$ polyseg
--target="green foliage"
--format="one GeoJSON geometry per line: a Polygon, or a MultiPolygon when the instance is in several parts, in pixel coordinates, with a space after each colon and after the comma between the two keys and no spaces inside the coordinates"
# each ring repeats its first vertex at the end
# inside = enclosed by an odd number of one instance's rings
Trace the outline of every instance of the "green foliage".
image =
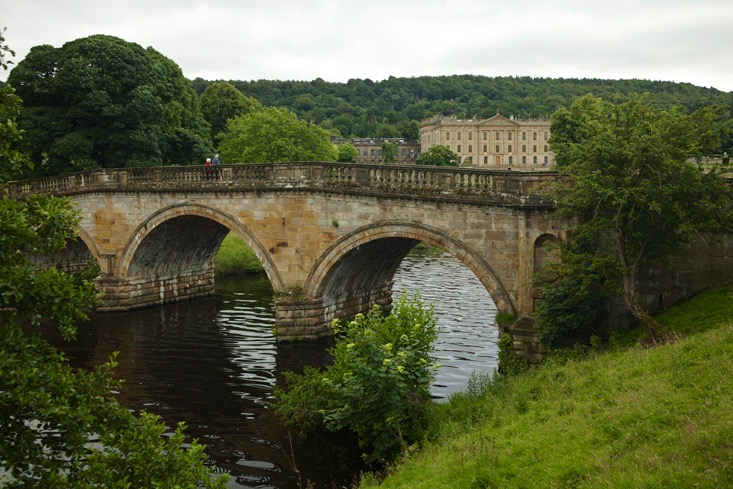
{"type": "Polygon", "coordinates": [[[529,367],[528,359],[518,354],[515,350],[512,336],[506,333],[500,335],[498,345],[499,349],[498,362],[498,369],[499,373],[509,376],[517,375],[527,370],[529,367]]]}
{"type": "Polygon", "coordinates": [[[197,162],[212,151],[208,125],[200,113],[197,96],[177,65],[156,51],[112,36],[96,35],[68,42],[60,48],[45,45],[33,47],[28,56],[14,68],[7,79],[26,104],[18,119],[19,126],[26,131],[24,148],[36,165],[36,174],[53,174],[95,168],[150,166],[165,164],[188,164],[197,162]]]}
{"type": "Polygon", "coordinates": [[[608,238],[608,247],[616,257],[621,274],[624,301],[629,312],[645,323],[653,336],[659,335],[662,329],[639,305],[636,298],[640,271],[649,264],[680,252],[693,242],[701,231],[730,230],[733,226],[733,192],[716,171],[704,172],[688,162],[689,158],[713,152],[719,147],[722,130],[713,108],[702,108],[688,115],[675,110],[661,110],[652,106],[647,97],[637,96],[621,104],[612,104],[590,95],[576,100],[570,109],[561,109],[553,115],[550,142],[562,174],[572,184],[556,189],[557,209],[560,214],[577,218],[588,234],[608,238]]]}
{"type": "Polygon", "coordinates": [[[364,477],[361,488],[434,487],[497,487],[506,488],[539,487],[730,487],[733,483],[733,445],[733,430],[728,413],[733,409],[733,328],[731,287],[702,295],[665,313],[666,324],[683,326],[690,320],[697,323],[696,334],[653,348],[632,347],[577,357],[559,362],[548,362],[519,376],[475,380],[469,392],[451,397],[449,403],[436,406],[435,441],[397,463],[384,481],[364,477]]]}
{"type": "Polygon", "coordinates": [[[350,429],[358,435],[360,446],[371,449],[365,456],[368,461],[390,460],[421,439],[426,426],[430,397],[429,387],[434,375],[435,365],[430,357],[437,334],[433,309],[424,307],[418,295],[409,300],[401,295],[390,315],[385,318],[377,305],[367,316],[360,314],[348,324],[335,323],[338,339],[331,353],[335,362],[325,370],[306,369],[303,375],[290,374],[286,376],[289,387],[288,391],[279,390],[275,393],[280,399],[277,406],[277,412],[287,424],[303,430],[312,430],[322,426],[331,431],[350,429]]]}
{"type": "MultiPolygon", "coordinates": [[[[167,439],[161,438],[166,426],[150,415],[135,416],[117,402],[112,394],[122,387],[112,376],[116,356],[90,371],[71,368],[64,357],[38,336],[35,327],[42,322],[56,325],[66,340],[74,337],[77,321],[87,319],[98,297],[91,279],[96,273],[90,270],[73,277],[54,268],[38,269],[28,257],[35,255],[45,255],[62,250],[69,240],[76,239],[77,214],[70,200],[39,196],[20,201],[9,200],[3,191],[0,204],[0,484],[7,488],[22,487],[85,488],[98,487],[224,487],[224,478],[215,479],[206,467],[203,447],[196,442],[184,443],[181,427],[167,439]]],[[[24,163],[13,148],[19,136],[16,130],[0,131],[0,186],[24,163]]],[[[10,89],[0,92],[0,106],[17,103],[10,89]]],[[[4,40],[0,39],[0,61],[5,52],[4,40]]],[[[9,118],[7,127],[13,128],[14,120],[9,118]]]]}
{"type": "MultiPolygon", "coordinates": [[[[618,281],[620,274],[617,261],[600,250],[594,241],[592,234],[584,227],[580,226],[572,241],[567,244],[555,244],[559,251],[559,260],[547,262],[544,269],[535,278],[535,284],[541,285],[541,298],[536,305],[534,315],[540,340],[547,346],[557,346],[558,342],[569,337],[574,337],[579,333],[586,339],[593,331],[599,316],[606,310],[606,302],[612,293],[618,292],[618,281]]],[[[545,246],[554,246],[551,242],[545,246]]]]}
{"type": "Polygon", "coordinates": [[[502,326],[507,326],[514,323],[517,319],[517,315],[512,312],[502,311],[498,311],[496,315],[496,321],[497,325],[502,326]]]}
{"type": "Polygon", "coordinates": [[[353,145],[349,143],[343,143],[338,146],[338,150],[337,161],[340,162],[350,162],[348,163],[356,162],[358,158],[358,152],[357,148],[353,145]]]}
{"type": "Polygon", "coordinates": [[[263,272],[263,266],[259,259],[251,248],[236,234],[230,233],[224,239],[215,257],[215,272],[216,276],[232,275],[263,272]]]}
{"type": "Polygon", "coordinates": [[[458,166],[458,156],[447,147],[443,145],[435,145],[419,155],[416,161],[417,165],[448,166],[458,166]]]}
{"type": "Polygon", "coordinates": [[[212,140],[217,140],[219,135],[226,127],[227,122],[233,118],[254,111],[258,111],[264,108],[260,102],[253,98],[245,96],[230,83],[221,81],[208,85],[200,97],[201,113],[211,127],[212,140]]]}
{"type": "Polygon", "coordinates": [[[220,152],[225,160],[234,162],[247,163],[305,161],[335,161],[337,154],[335,147],[330,141],[329,133],[316,125],[299,120],[293,112],[279,108],[266,108],[266,109],[249,113],[230,120],[225,131],[220,136],[220,152]]]}
{"type": "Polygon", "coordinates": [[[396,143],[386,142],[381,145],[382,153],[383,158],[385,163],[393,163],[397,160],[398,152],[398,147],[396,143]]]}
{"type": "MultiPolygon", "coordinates": [[[[728,112],[727,119],[733,114],[733,101],[728,93],[719,90],[682,83],[641,80],[561,79],[522,77],[491,77],[470,75],[432,76],[401,78],[393,77],[380,81],[365,79],[352,79],[344,83],[332,83],[319,79],[311,81],[274,80],[230,81],[241,92],[258,100],[265,106],[285,107],[295,112],[301,119],[315,122],[325,128],[334,128],[344,137],[401,137],[411,140],[419,139],[419,123],[426,118],[441,114],[454,114],[460,118],[489,118],[498,112],[523,118],[547,118],[559,108],[569,108],[573,100],[589,93],[607,100],[625,101],[633,93],[649,93],[651,102],[659,108],[682,107],[683,112],[691,112],[702,106],[720,105],[728,112]]],[[[200,95],[211,82],[198,78],[192,82],[200,95]]],[[[723,146],[730,154],[733,142],[729,136],[723,146]]]]}

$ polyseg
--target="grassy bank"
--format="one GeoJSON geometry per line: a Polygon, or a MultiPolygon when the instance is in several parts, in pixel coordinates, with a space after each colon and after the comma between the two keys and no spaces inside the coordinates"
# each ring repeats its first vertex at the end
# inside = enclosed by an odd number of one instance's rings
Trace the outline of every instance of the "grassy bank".
{"type": "MultiPolygon", "coordinates": [[[[495,381],[475,377],[467,393],[454,396],[449,403],[437,407],[435,437],[427,446],[403,460],[379,487],[481,488],[503,487],[733,487],[733,287],[707,292],[658,316],[659,322],[685,336],[674,342],[646,350],[638,346],[618,346],[612,351],[579,353],[562,359],[557,355],[541,368],[517,377],[495,381]]],[[[376,480],[365,480],[361,487],[377,487],[376,480]]]]}
{"type": "Polygon", "coordinates": [[[215,274],[218,276],[263,272],[262,265],[252,249],[248,247],[240,237],[231,232],[223,241],[215,258],[215,274]]]}

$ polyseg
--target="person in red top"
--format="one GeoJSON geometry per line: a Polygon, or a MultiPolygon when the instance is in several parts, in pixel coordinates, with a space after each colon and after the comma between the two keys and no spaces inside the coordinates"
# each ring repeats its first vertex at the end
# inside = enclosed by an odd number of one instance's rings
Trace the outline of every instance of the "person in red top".
{"type": "Polygon", "coordinates": [[[208,180],[211,178],[212,174],[212,170],[211,168],[212,162],[210,158],[207,158],[205,164],[205,179],[208,180]]]}

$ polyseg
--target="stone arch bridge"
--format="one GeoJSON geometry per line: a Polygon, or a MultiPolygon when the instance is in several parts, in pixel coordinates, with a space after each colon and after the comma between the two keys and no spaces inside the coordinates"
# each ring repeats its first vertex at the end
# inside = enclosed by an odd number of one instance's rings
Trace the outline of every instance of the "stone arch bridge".
{"type": "Polygon", "coordinates": [[[214,283],[213,258],[227,233],[237,233],[257,253],[274,288],[278,339],[315,338],[329,333],[331,321],[368,310],[374,304],[390,306],[393,274],[406,254],[421,240],[446,250],[473,271],[499,308],[525,319],[533,311],[535,294],[530,285],[533,273],[546,259],[542,244],[548,240],[563,240],[567,223],[553,219],[551,203],[541,197],[541,188],[557,180],[554,172],[493,171],[439,167],[344,164],[311,162],[222,166],[223,180],[205,180],[203,167],[168,167],[98,170],[13,183],[9,192],[14,199],[41,193],[72,197],[81,212],[80,239],[52,261],[68,270],[84,265],[91,257],[99,263],[101,274],[96,281],[103,295],[100,311],[118,311],[213,294],[214,283]]]}

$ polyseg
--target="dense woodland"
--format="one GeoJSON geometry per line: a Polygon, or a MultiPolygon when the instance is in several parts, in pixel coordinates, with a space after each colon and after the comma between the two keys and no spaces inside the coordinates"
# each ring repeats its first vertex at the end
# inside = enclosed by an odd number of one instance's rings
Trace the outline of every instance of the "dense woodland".
{"type": "MultiPolygon", "coordinates": [[[[459,117],[489,117],[497,113],[525,118],[547,118],[559,107],[568,108],[574,99],[589,93],[609,101],[617,102],[625,100],[633,93],[649,93],[652,102],[660,108],[680,107],[682,111],[689,112],[704,106],[718,105],[725,120],[733,119],[733,93],[681,83],[641,80],[562,79],[522,77],[493,77],[466,75],[449,76],[400,78],[391,77],[383,81],[352,79],[345,83],[333,83],[318,79],[311,81],[228,81],[246,95],[253,97],[266,106],[280,106],[293,110],[301,119],[314,122],[329,130],[337,130],[343,137],[402,137],[410,139],[418,139],[420,121],[437,114],[454,114],[459,117]]],[[[200,95],[212,82],[197,77],[193,82],[194,90],[200,95]]],[[[730,151],[733,142],[729,138],[723,146],[730,151]]]]}

